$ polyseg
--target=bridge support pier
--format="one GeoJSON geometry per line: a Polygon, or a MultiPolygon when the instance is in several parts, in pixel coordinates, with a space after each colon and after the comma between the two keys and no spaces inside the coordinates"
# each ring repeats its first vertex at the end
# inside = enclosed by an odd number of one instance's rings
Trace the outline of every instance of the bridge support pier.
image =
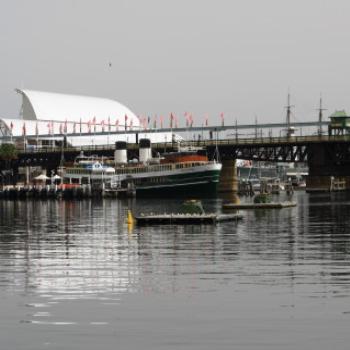
{"type": "Polygon", "coordinates": [[[346,190],[350,190],[350,173],[349,150],[349,146],[345,143],[335,143],[325,144],[319,143],[321,144],[313,144],[308,146],[308,157],[309,175],[306,180],[306,192],[322,192],[346,190]]]}
{"type": "Polygon", "coordinates": [[[219,188],[219,192],[233,193],[237,193],[238,191],[238,180],[237,173],[236,160],[223,160],[222,163],[222,168],[220,177],[219,188]]]}

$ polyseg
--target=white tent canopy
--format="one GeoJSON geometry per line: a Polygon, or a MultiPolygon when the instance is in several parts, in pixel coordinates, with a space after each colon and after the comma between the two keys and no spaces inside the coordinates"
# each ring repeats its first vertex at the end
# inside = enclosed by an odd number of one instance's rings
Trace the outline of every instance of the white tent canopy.
{"type": "Polygon", "coordinates": [[[45,181],[50,179],[49,177],[44,174],[42,174],[34,178],[34,180],[41,181],[45,181]]]}
{"type": "Polygon", "coordinates": [[[24,120],[40,120],[62,122],[68,121],[77,123],[81,121],[86,123],[89,121],[92,123],[101,124],[101,122],[108,123],[108,119],[113,126],[118,120],[120,126],[124,124],[126,114],[127,116],[127,125],[131,123],[135,127],[139,127],[139,121],[136,115],[128,108],[115,100],[103,98],[86,96],[65,94],[39,91],[17,89],[16,91],[21,94],[23,99],[22,106],[22,114],[24,120]]]}
{"type": "MultiPolygon", "coordinates": [[[[62,140],[64,135],[67,135],[69,144],[73,146],[92,146],[112,144],[118,141],[125,141],[131,143],[137,142],[135,134],[113,134],[113,132],[125,130],[125,124],[128,131],[135,131],[139,132],[139,138],[150,138],[152,143],[170,141],[173,137],[171,132],[148,133],[145,129],[141,134],[140,122],[136,115],[123,105],[116,101],[103,98],[92,97],[26,90],[15,90],[23,96],[22,113],[22,119],[8,118],[0,118],[0,143],[2,135],[8,138],[12,136],[22,138],[27,140],[36,138],[41,139],[41,135],[49,135],[48,140],[62,140]],[[105,135],[94,135],[101,132],[105,132],[105,135]],[[75,133],[75,137],[70,135],[75,133]],[[110,131],[111,135],[107,135],[110,131]]],[[[182,139],[177,134],[175,139],[182,139]]]]}
{"type": "MultiPolygon", "coordinates": [[[[55,137],[51,136],[49,138],[51,139],[62,140],[65,133],[65,127],[67,127],[67,133],[68,143],[74,146],[92,146],[112,144],[118,141],[125,141],[129,143],[136,143],[136,138],[135,134],[112,134],[116,131],[123,131],[122,127],[112,126],[110,130],[111,134],[109,135],[95,135],[94,127],[90,126],[86,123],[82,123],[82,136],[80,136],[80,123],[70,122],[54,122],[14,119],[4,119],[0,119],[0,142],[1,140],[1,136],[11,137],[11,132],[14,137],[24,137],[24,130],[27,139],[35,139],[37,135],[40,139],[40,135],[51,135],[55,134],[55,137]],[[71,136],[69,135],[75,131],[77,136],[71,136]]],[[[171,141],[172,137],[172,132],[147,133],[146,130],[142,132],[134,128],[132,130],[139,131],[139,139],[144,138],[149,138],[152,143],[160,142],[171,141]]],[[[101,125],[96,125],[96,133],[103,131],[101,125]]],[[[179,135],[175,135],[176,140],[182,139],[179,135]]],[[[105,126],[105,133],[108,130],[105,126]]]]}

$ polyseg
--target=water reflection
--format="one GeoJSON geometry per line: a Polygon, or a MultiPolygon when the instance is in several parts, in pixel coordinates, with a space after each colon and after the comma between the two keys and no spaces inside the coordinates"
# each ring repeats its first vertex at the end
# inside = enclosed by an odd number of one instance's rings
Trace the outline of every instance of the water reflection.
{"type": "Polygon", "coordinates": [[[136,242],[125,239],[123,222],[114,219],[120,214],[121,207],[112,207],[110,201],[95,205],[92,201],[72,202],[57,201],[37,202],[32,201],[22,202],[7,202],[1,203],[1,222],[0,249],[1,269],[0,273],[2,277],[0,286],[19,290],[23,288],[25,292],[50,293],[80,296],[108,292],[118,292],[132,289],[138,274],[137,255],[133,246],[136,242]]]}
{"type": "MultiPolygon", "coordinates": [[[[321,294],[349,296],[350,271],[349,266],[349,223],[350,199],[347,194],[309,195],[297,192],[298,207],[289,209],[275,210],[246,211],[243,223],[225,223],[215,226],[159,226],[128,229],[125,220],[127,207],[137,211],[176,211],[182,201],[166,200],[95,201],[0,201],[0,289],[43,295],[49,295],[51,299],[59,298],[68,299],[113,295],[137,291],[148,293],[207,292],[218,290],[222,284],[286,286],[294,291],[305,290],[307,296],[320,295],[319,285],[326,287],[321,294]]],[[[209,211],[221,211],[222,198],[204,201],[205,208],[209,211]]]]}

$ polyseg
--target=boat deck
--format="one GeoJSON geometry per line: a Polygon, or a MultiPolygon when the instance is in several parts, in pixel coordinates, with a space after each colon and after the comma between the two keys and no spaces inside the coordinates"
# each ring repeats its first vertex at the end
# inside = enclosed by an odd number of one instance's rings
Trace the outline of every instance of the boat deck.
{"type": "Polygon", "coordinates": [[[244,216],[237,214],[204,214],[200,215],[194,214],[172,214],[142,215],[138,216],[135,216],[134,219],[137,225],[151,225],[164,224],[162,225],[171,224],[214,224],[219,222],[230,221],[236,221],[241,220],[244,216]]]}

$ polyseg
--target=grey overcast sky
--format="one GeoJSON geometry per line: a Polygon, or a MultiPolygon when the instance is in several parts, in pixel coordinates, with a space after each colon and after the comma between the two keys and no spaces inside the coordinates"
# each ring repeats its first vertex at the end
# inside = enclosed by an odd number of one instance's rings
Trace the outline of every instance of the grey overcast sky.
{"type": "Polygon", "coordinates": [[[350,109],[350,2],[346,0],[174,0],[21,0],[0,0],[0,116],[7,117],[19,116],[20,97],[13,92],[16,87],[39,90],[106,97],[115,99],[131,108],[135,113],[149,115],[175,112],[181,116],[186,111],[192,112],[200,125],[206,112],[212,124],[219,121],[219,113],[224,111],[227,124],[237,119],[239,123],[254,122],[255,114],[260,122],[276,122],[284,119],[287,90],[291,90],[295,121],[316,119],[316,109],[321,92],[329,114],[335,109],[350,109]]]}

